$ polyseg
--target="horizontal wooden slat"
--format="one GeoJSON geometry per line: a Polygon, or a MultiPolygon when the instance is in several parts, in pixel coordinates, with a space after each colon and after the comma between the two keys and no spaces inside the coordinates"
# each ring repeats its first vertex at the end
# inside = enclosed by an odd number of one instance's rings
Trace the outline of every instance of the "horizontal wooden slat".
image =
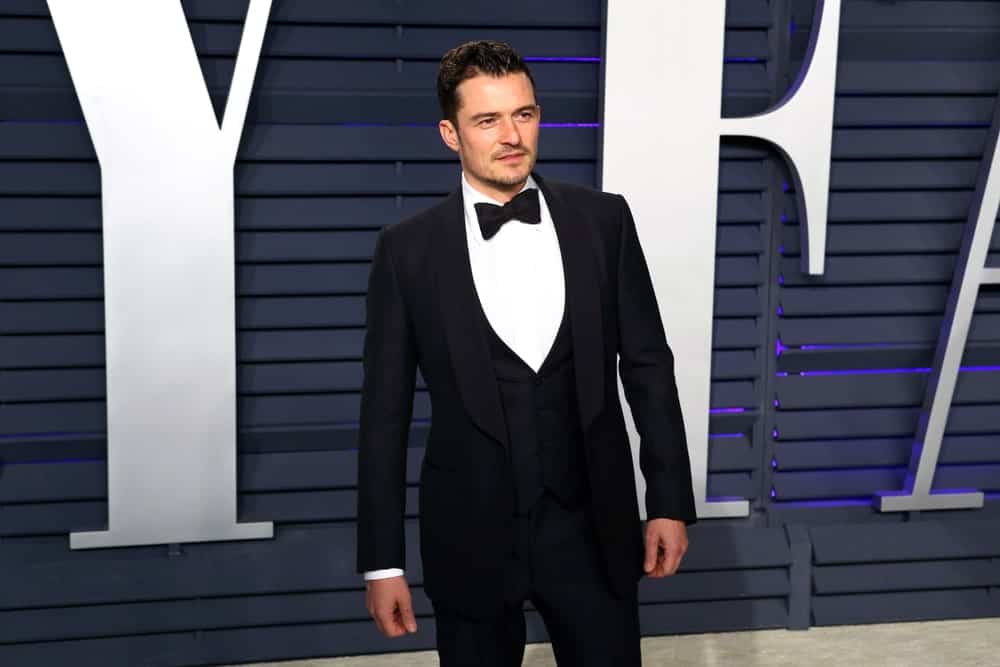
{"type": "Polygon", "coordinates": [[[935,620],[992,617],[1000,615],[1000,604],[987,588],[973,589],[882,593],[874,594],[854,594],[839,596],[817,596],[812,603],[812,614],[816,625],[820,626],[882,622],[929,621],[935,620]]]}
{"type": "MultiPolygon", "coordinates": [[[[449,193],[457,187],[458,169],[454,163],[360,163],[354,164],[326,163],[257,163],[237,166],[235,173],[237,195],[247,196],[267,196],[407,194],[414,195],[449,193]]],[[[100,193],[100,172],[97,164],[90,162],[66,162],[54,163],[37,161],[19,162],[0,162],[0,195],[18,195],[94,196],[100,193]]],[[[762,165],[756,161],[724,161],[720,168],[720,188],[724,191],[759,191],[765,187],[762,165]]],[[[596,181],[595,165],[590,162],[538,161],[539,171],[555,180],[564,180],[592,187],[596,181]]]]}
{"type": "Polygon", "coordinates": [[[938,95],[907,96],[903,95],[875,94],[855,97],[847,96],[838,96],[835,101],[835,111],[834,122],[837,127],[886,127],[935,126],[939,127],[977,125],[989,126],[993,111],[993,93],[985,93],[959,96],[938,95]]]}
{"type": "Polygon", "coordinates": [[[990,529],[993,524],[990,520],[956,519],[950,520],[913,521],[896,525],[873,525],[869,526],[849,525],[816,526],[808,529],[813,546],[814,561],[817,565],[951,559],[960,558],[992,557],[1000,554],[1000,532],[990,529]]]}
{"type": "MultiPolygon", "coordinates": [[[[828,408],[858,408],[920,405],[924,399],[929,373],[891,372],[860,375],[789,375],[776,378],[775,391],[781,410],[790,410],[828,408]]],[[[1000,403],[1000,368],[997,372],[960,372],[952,403],[957,404],[1000,403]]]]}
{"type": "MultiPolygon", "coordinates": [[[[1000,87],[1000,74],[997,70],[996,61],[982,61],[949,62],[922,59],[904,60],[839,61],[836,90],[838,95],[891,94],[959,94],[963,95],[988,93],[1000,87]]],[[[798,71],[800,63],[792,60],[792,71],[798,71]]]]}
{"type": "MultiPolygon", "coordinates": [[[[798,259],[783,258],[780,263],[782,283],[785,288],[802,285],[824,285],[917,284],[950,284],[954,275],[956,258],[954,254],[931,255],[901,254],[896,255],[839,256],[827,257],[823,275],[819,277],[801,273],[798,259]]],[[[1000,256],[994,255],[989,261],[1000,260],[1000,256]]]]}
{"type": "MultiPolygon", "coordinates": [[[[890,344],[811,346],[807,349],[784,347],[778,361],[778,371],[794,373],[805,371],[830,370],[856,370],[898,368],[931,368],[936,342],[929,340],[921,344],[890,344]]],[[[994,342],[970,342],[966,344],[962,364],[969,366],[1000,366],[1000,341],[994,342]]]]}
{"type": "MultiPolygon", "coordinates": [[[[950,293],[950,285],[882,286],[842,286],[830,287],[818,286],[787,287],[781,290],[777,296],[779,312],[782,318],[810,317],[815,316],[890,315],[943,313],[950,293]]],[[[994,313],[1000,310],[1000,295],[990,292],[983,292],[975,301],[975,313],[994,313]]]]}
{"type": "MultiPolygon", "coordinates": [[[[801,500],[852,497],[869,497],[881,491],[902,490],[906,466],[895,468],[886,468],[810,471],[775,472],[772,479],[772,486],[777,500],[801,500]]],[[[933,490],[942,491],[957,489],[974,489],[994,491],[1000,488],[1000,465],[938,465],[933,490]]]]}
{"type": "MultiPolygon", "coordinates": [[[[365,296],[281,296],[277,297],[243,297],[236,300],[236,325],[239,330],[352,327],[365,326],[365,296]]],[[[40,301],[8,302],[0,304],[0,334],[98,333],[104,330],[104,307],[102,301],[92,300],[72,301],[40,301]]],[[[719,288],[715,290],[714,310],[718,317],[753,317],[761,312],[760,295],[755,288],[719,288]]]]}
{"type": "MultiPolygon", "coordinates": [[[[941,316],[909,316],[836,317],[824,318],[793,318],[781,320],[778,328],[780,337],[785,343],[793,345],[820,344],[920,343],[925,342],[936,342],[940,332],[941,316]]],[[[969,341],[983,341],[996,340],[1000,325],[1000,317],[992,314],[985,314],[974,318],[969,335],[969,341]]]]}
{"type": "MultiPolygon", "coordinates": [[[[245,264],[237,267],[236,287],[238,296],[276,296],[357,294],[366,291],[369,268],[368,262],[339,262],[333,263],[245,264]]],[[[46,267],[42,268],[0,268],[0,299],[43,300],[97,298],[103,297],[103,273],[100,267],[46,267]]],[[[757,257],[721,257],[716,262],[716,285],[730,287],[759,285],[762,281],[761,268],[757,257]]]]}
{"type": "MultiPolygon", "coordinates": [[[[893,30],[905,28],[935,28],[946,26],[968,30],[996,24],[1000,20],[992,3],[985,3],[974,0],[949,0],[943,3],[926,0],[915,0],[902,4],[888,5],[878,0],[856,0],[844,6],[841,21],[843,27],[848,30],[858,28],[893,30]]],[[[813,14],[811,3],[792,3],[792,17],[801,30],[807,30],[811,25],[813,14]]]]}
{"type": "MultiPolygon", "coordinates": [[[[910,460],[912,448],[912,437],[895,438],[870,438],[775,442],[773,446],[774,467],[781,471],[810,470],[905,466],[910,460]]],[[[944,438],[938,462],[942,464],[961,464],[1000,463],[1000,449],[996,445],[996,435],[961,436],[953,435],[944,438]]]]}
{"type": "MultiPolygon", "coordinates": [[[[237,157],[239,162],[262,161],[445,161],[457,166],[454,154],[442,142],[436,125],[341,125],[261,124],[253,123],[245,126],[237,157]]],[[[70,160],[93,161],[97,158],[85,124],[0,123],[0,159],[21,160],[70,160]]],[[[594,127],[555,126],[541,128],[539,143],[541,154],[547,160],[595,160],[597,153],[598,129],[594,127]]]]}
{"type": "MultiPolygon", "coordinates": [[[[393,59],[373,60],[306,59],[261,56],[254,81],[254,92],[270,89],[321,90],[350,90],[356,95],[367,91],[382,92],[425,91],[434,82],[439,63],[419,60],[398,61],[393,59]]],[[[0,88],[26,86],[72,89],[72,84],[67,65],[62,55],[34,54],[0,54],[0,88]]],[[[531,64],[532,74],[538,88],[550,93],[558,91],[596,91],[598,87],[598,62],[536,62],[531,64]]],[[[207,88],[222,92],[228,90],[234,66],[234,57],[203,56],[199,59],[207,88]]],[[[767,88],[759,84],[763,73],[763,65],[736,63],[727,66],[739,87],[750,89],[767,88]]]]}
{"type": "MultiPolygon", "coordinates": [[[[458,172],[456,165],[445,163],[405,163],[401,166],[391,163],[367,163],[351,164],[329,163],[260,163],[248,165],[238,165],[235,171],[236,193],[247,196],[268,196],[406,194],[416,195],[449,193],[458,186],[458,172]]],[[[19,195],[92,196],[100,193],[100,173],[96,163],[82,162],[47,163],[43,162],[0,162],[0,195],[19,195]]],[[[596,180],[595,166],[589,162],[540,162],[539,171],[557,180],[564,180],[593,187],[596,180]]],[[[759,189],[763,186],[754,170],[736,162],[726,173],[732,180],[730,187],[734,189],[759,189]]]]}
{"type": "MultiPolygon", "coordinates": [[[[354,421],[359,417],[360,393],[317,394],[258,396],[242,397],[237,400],[238,427],[321,424],[354,421]]],[[[50,433],[70,431],[102,431],[106,424],[106,407],[103,401],[95,400],[67,402],[41,403],[18,403],[2,406],[3,422],[0,426],[0,434],[35,433],[50,433]]],[[[413,416],[417,419],[428,419],[430,415],[430,397],[426,391],[417,391],[414,400],[413,416]]]]}
{"type": "MultiPolygon", "coordinates": [[[[363,372],[361,361],[323,362],[314,361],[303,363],[248,364],[238,366],[237,389],[240,396],[326,393],[350,391],[359,392],[362,386],[363,372]]],[[[100,399],[105,397],[105,370],[102,366],[92,368],[60,369],[5,370],[0,377],[0,401],[7,403],[100,399]]],[[[755,381],[751,379],[739,379],[740,370],[736,369],[731,378],[721,378],[713,383],[713,407],[744,406],[757,404],[755,381]]],[[[417,390],[426,388],[418,371],[417,390]]],[[[748,373],[755,376],[759,366],[748,373]]]]}
{"type": "MultiPolygon", "coordinates": [[[[872,437],[912,435],[915,430],[919,408],[864,408],[860,409],[832,409],[819,412],[810,411],[798,412],[777,412],[774,416],[775,424],[781,438],[794,440],[841,437],[872,437]]],[[[951,408],[948,421],[949,432],[957,434],[992,433],[1000,432],[1000,414],[994,406],[971,406],[959,405],[951,408]]]]}
{"type": "Polygon", "coordinates": [[[933,589],[962,589],[1000,585],[1000,560],[986,559],[964,559],[959,561],[905,562],[817,567],[813,574],[816,593],[821,595],[881,591],[909,591],[933,589]]]}
{"type": "MultiPolygon", "coordinates": [[[[310,90],[256,89],[249,102],[246,118],[248,123],[433,123],[440,119],[440,107],[433,90],[394,90],[358,92],[338,89],[310,90]]],[[[75,93],[70,89],[53,88],[0,86],[0,121],[62,122],[79,121],[84,117],[75,93]]],[[[544,110],[546,122],[593,123],[599,119],[597,91],[551,91],[540,89],[537,98],[544,110]]],[[[723,98],[723,110],[729,113],[745,114],[761,108],[767,101],[751,91],[741,97],[729,96],[723,98]]],[[[224,108],[226,97],[225,91],[209,90],[215,109],[224,108]]]]}
{"type": "MultiPolygon", "coordinates": [[[[261,50],[262,56],[306,57],[439,59],[450,48],[468,40],[470,29],[460,27],[375,25],[284,24],[271,20],[261,50]]],[[[539,57],[578,58],[600,56],[601,48],[599,26],[582,26],[570,28],[551,28],[541,31],[536,28],[518,27],[479,28],[477,38],[508,42],[528,60],[539,57]]],[[[51,19],[37,17],[0,18],[0,41],[8,52],[60,53],[61,49],[51,19]]],[[[196,52],[200,55],[234,56],[237,51],[242,30],[238,20],[228,24],[216,21],[188,21],[196,52]]],[[[724,57],[768,59],[769,51],[765,31],[727,30],[724,57]]]]}

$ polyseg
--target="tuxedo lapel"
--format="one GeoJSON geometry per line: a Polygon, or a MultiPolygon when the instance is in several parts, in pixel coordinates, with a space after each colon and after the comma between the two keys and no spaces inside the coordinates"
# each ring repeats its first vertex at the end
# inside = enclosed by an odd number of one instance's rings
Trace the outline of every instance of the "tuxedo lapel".
{"type": "MultiPolygon", "coordinates": [[[[476,424],[503,446],[508,446],[501,402],[488,343],[488,332],[484,330],[482,318],[474,316],[481,308],[475,288],[466,236],[462,193],[458,188],[444,203],[444,211],[435,248],[435,287],[441,312],[443,330],[458,388],[465,409],[476,424]]],[[[574,364],[581,421],[584,432],[604,406],[604,340],[602,309],[603,300],[598,277],[597,248],[593,232],[585,222],[585,213],[579,211],[558,192],[553,190],[537,173],[533,173],[552,216],[562,257],[572,337],[574,364]]]]}
{"type": "Polygon", "coordinates": [[[603,407],[604,397],[604,367],[603,296],[598,278],[597,252],[598,248],[592,229],[586,224],[586,213],[580,211],[558,191],[549,186],[538,173],[532,173],[541,190],[553,220],[563,261],[572,336],[574,367],[582,428],[584,432],[603,407]]]}
{"type": "Polygon", "coordinates": [[[460,190],[450,195],[444,204],[444,212],[436,244],[435,287],[442,318],[443,330],[459,393],[466,410],[474,422],[502,446],[506,447],[506,428],[486,332],[482,320],[474,315],[480,308],[473,278],[465,228],[463,199],[460,190]]]}

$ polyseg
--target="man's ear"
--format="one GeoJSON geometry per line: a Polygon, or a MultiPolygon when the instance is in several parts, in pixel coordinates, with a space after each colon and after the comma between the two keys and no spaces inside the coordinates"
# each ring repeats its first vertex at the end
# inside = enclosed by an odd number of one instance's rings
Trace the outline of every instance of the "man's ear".
{"type": "Polygon", "coordinates": [[[438,125],[440,134],[443,141],[449,148],[455,152],[458,152],[460,148],[460,143],[457,131],[457,129],[451,121],[443,118],[438,125]]]}

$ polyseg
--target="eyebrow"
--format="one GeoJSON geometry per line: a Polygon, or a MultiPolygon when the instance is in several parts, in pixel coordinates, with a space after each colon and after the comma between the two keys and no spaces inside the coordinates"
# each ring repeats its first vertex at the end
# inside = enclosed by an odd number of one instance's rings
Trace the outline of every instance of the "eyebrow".
{"type": "MultiPolygon", "coordinates": [[[[497,117],[501,114],[498,112],[484,112],[482,113],[476,114],[471,117],[471,121],[474,122],[489,118],[497,117]]],[[[513,110],[515,114],[521,112],[528,110],[534,110],[537,108],[537,104],[529,104],[513,110]]]]}

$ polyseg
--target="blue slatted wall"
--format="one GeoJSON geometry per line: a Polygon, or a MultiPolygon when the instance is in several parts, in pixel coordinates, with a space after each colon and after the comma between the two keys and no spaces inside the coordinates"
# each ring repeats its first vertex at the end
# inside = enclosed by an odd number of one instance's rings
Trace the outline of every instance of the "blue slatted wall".
{"type": "MultiPolygon", "coordinates": [[[[66,533],[104,528],[107,516],[99,168],[44,1],[3,0],[0,17],[0,664],[197,665],[433,647],[433,619],[421,586],[416,527],[416,480],[431,407],[419,376],[411,435],[408,566],[422,632],[389,643],[366,617],[362,582],[354,570],[356,447],[366,282],[377,230],[431,204],[457,185],[457,164],[437,138],[434,76],[441,53],[463,40],[488,37],[509,41],[532,61],[545,116],[539,170],[555,178],[597,185],[602,2],[595,0],[452,2],[275,0],[236,167],[239,414],[239,521],[275,521],[275,540],[71,552],[66,533]]],[[[845,1],[837,105],[827,274],[813,279],[798,271],[799,231],[787,169],[761,144],[726,140],[721,148],[709,494],[750,499],[750,518],[704,521],[693,528],[685,566],[676,577],[640,585],[644,634],[1000,614],[996,496],[978,513],[878,515],[869,508],[872,492],[899,487],[927,374],[918,370],[929,364],[1000,76],[1000,2],[884,2],[845,1]],[[842,371],[911,369],[860,375],[842,371]]],[[[762,111],[781,97],[797,71],[813,17],[807,0],[732,0],[727,8],[723,113],[738,116],[762,111]]],[[[1000,490],[999,384],[993,371],[963,373],[937,484],[1000,490]]],[[[224,106],[247,0],[202,0],[182,3],[217,112],[224,106]]],[[[965,365],[1000,365],[997,295],[983,293],[965,365]]],[[[546,638],[538,616],[529,610],[529,642],[546,638]]]]}

